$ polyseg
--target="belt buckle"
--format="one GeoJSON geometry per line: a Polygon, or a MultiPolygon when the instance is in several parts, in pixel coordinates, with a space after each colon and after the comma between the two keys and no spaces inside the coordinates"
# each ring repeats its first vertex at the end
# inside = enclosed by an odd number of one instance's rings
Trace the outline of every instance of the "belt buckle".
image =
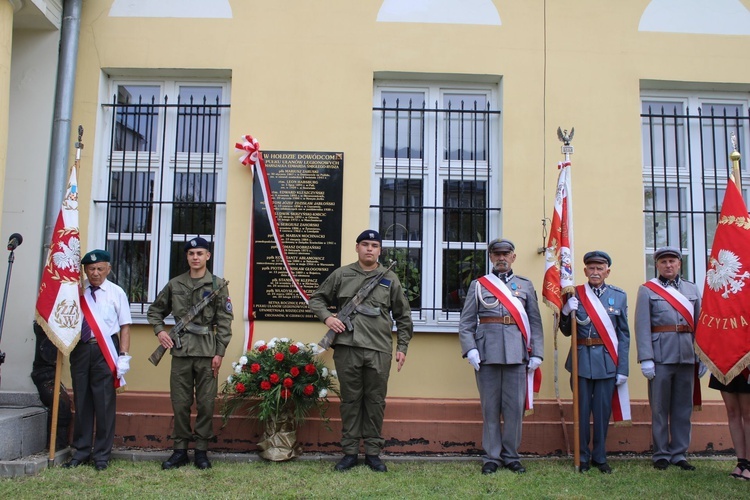
{"type": "Polygon", "coordinates": [[[505,325],[509,325],[513,323],[511,323],[512,317],[510,316],[503,316],[502,319],[502,323],[505,325]]]}

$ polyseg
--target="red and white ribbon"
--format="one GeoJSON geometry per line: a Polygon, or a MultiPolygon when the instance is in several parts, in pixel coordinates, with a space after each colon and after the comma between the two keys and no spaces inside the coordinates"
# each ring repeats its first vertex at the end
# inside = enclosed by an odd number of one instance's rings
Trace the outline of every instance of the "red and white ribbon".
{"type": "Polygon", "coordinates": [[[117,377],[117,369],[118,353],[116,349],[111,335],[105,335],[102,331],[95,317],[92,306],[89,302],[88,298],[85,294],[80,297],[81,309],[88,323],[92,333],[97,340],[97,343],[108,366],[113,375],[114,381],[114,386],[116,389],[126,385],[124,377],[117,377]]]}
{"type": "MultiPolygon", "coordinates": [[[[269,180],[264,160],[258,141],[252,135],[244,135],[241,143],[236,143],[235,148],[246,153],[239,160],[244,165],[251,165],[253,173],[258,179],[266,206],[266,213],[279,254],[286,271],[295,288],[305,302],[309,303],[309,296],[300,285],[293,273],[289,264],[279,229],[269,180]]],[[[249,293],[244,313],[247,321],[245,345],[248,349],[252,342],[253,308],[252,293],[249,293]]],[[[248,277],[246,291],[251,290],[253,286],[253,258],[252,245],[254,241],[252,220],[251,216],[251,241],[250,260],[248,266],[248,277]]]]}

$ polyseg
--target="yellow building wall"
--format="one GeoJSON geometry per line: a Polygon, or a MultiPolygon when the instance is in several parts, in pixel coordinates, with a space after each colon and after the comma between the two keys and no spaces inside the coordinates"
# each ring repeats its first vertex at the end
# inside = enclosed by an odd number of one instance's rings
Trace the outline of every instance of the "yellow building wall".
{"type": "MultiPolygon", "coordinates": [[[[376,22],[381,0],[349,0],[265,2],[233,0],[231,19],[109,18],[109,2],[84,2],[77,79],[74,121],[95,132],[102,74],[130,73],[156,77],[167,70],[221,70],[231,74],[230,142],[250,132],[266,150],[344,151],[345,159],[342,242],[342,264],[355,260],[354,238],[369,222],[373,79],[380,75],[424,75],[423,79],[473,81],[479,77],[499,83],[502,106],[502,226],[490,235],[509,237],[517,244],[516,273],[530,277],[540,291],[545,260],[536,250],[544,244],[542,219],[551,215],[560,151],[555,129],[574,127],[573,184],[576,261],[588,250],[603,249],[614,258],[610,282],[626,290],[631,298],[631,321],[637,287],[645,280],[643,197],[641,165],[640,90],[643,81],[700,82],[708,89],[715,82],[732,83],[749,90],[748,36],[677,34],[638,31],[639,21],[649,0],[612,1],[592,0],[495,0],[502,22],[501,26],[376,22]]],[[[412,342],[404,369],[391,377],[390,397],[477,398],[472,368],[461,358],[456,334],[417,332],[412,342]]],[[[234,304],[242,304],[251,206],[251,178],[247,169],[230,157],[224,277],[230,280],[234,304]]],[[[127,379],[132,390],[168,390],[168,362],[154,369],[145,359],[157,344],[149,326],[134,326],[131,351],[135,364],[127,379]]],[[[326,329],[321,323],[257,322],[255,339],[286,336],[305,342],[317,342],[326,329]]],[[[553,336],[550,310],[541,304],[546,339],[541,398],[553,398],[553,336]]],[[[219,380],[229,375],[230,363],[242,354],[244,325],[237,305],[233,337],[219,380]]],[[[646,384],[637,366],[634,339],[631,354],[631,398],[646,398],[646,384]]],[[[90,166],[101,140],[92,133],[81,164],[90,166]]],[[[86,242],[91,202],[80,204],[82,236],[86,242]]],[[[570,398],[567,372],[560,368],[562,397],[570,398]]],[[[83,173],[78,177],[82,193],[90,192],[91,177],[83,173]]],[[[567,354],[568,340],[560,338],[560,365],[567,354]]],[[[706,396],[717,398],[717,392],[703,391],[706,396]]],[[[583,280],[580,263],[575,275],[583,280]]]]}

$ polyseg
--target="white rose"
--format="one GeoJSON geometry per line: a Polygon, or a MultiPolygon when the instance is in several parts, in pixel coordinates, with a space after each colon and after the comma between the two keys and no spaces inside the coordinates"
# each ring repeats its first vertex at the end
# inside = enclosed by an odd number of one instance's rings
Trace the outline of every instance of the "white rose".
{"type": "Polygon", "coordinates": [[[308,348],[307,347],[304,343],[300,342],[296,342],[295,345],[301,350],[299,351],[304,351],[308,348]]]}
{"type": "Polygon", "coordinates": [[[280,340],[276,337],[273,337],[269,342],[269,343],[273,342],[274,344],[280,340]]]}
{"type": "Polygon", "coordinates": [[[232,382],[232,375],[230,375],[229,377],[228,375],[227,382],[229,384],[233,383],[232,382]]]}
{"type": "Polygon", "coordinates": [[[274,339],[272,339],[272,340],[268,342],[267,346],[270,350],[271,349],[275,348],[276,344],[276,340],[274,339]]]}
{"type": "Polygon", "coordinates": [[[236,374],[240,374],[242,371],[242,365],[239,365],[239,364],[235,366],[234,370],[236,374]]]}
{"type": "Polygon", "coordinates": [[[328,392],[328,390],[324,388],[322,389],[321,389],[319,393],[319,397],[323,398],[327,396],[328,392]]]}
{"type": "Polygon", "coordinates": [[[232,362],[231,366],[232,366],[233,369],[236,368],[236,367],[238,363],[236,362],[232,362]]]}
{"type": "Polygon", "coordinates": [[[337,372],[335,369],[331,371],[331,376],[335,378],[337,378],[337,372]]]}
{"type": "Polygon", "coordinates": [[[327,367],[323,367],[321,373],[323,378],[327,377],[328,375],[328,371],[327,367]]]}
{"type": "Polygon", "coordinates": [[[316,345],[318,344],[313,344],[312,348],[311,349],[313,354],[317,354],[320,352],[321,352],[320,346],[316,345]]]}
{"type": "Polygon", "coordinates": [[[241,356],[239,360],[239,364],[244,366],[245,365],[248,363],[248,359],[245,355],[241,356]]]}
{"type": "Polygon", "coordinates": [[[266,343],[264,340],[260,340],[256,342],[255,342],[253,346],[256,349],[264,345],[266,345],[266,343]]]}
{"type": "Polygon", "coordinates": [[[291,339],[285,337],[278,340],[283,343],[288,343],[290,340],[291,339]]]}

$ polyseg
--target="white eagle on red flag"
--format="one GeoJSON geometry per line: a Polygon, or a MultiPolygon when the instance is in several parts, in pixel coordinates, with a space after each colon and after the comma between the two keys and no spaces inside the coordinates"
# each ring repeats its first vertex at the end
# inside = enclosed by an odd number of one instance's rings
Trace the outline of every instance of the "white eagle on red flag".
{"type": "Polygon", "coordinates": [[[49,338],[64,355],[68,355],[75,346],[80,337],[82,318],[80,303],[80,246],[78,212],[78,196],[76,168],[72,167],[65,197],[55,224],[37,299],[35,319],[44,330],[49,338]]]}
{"type": "Polygon", "coordinates": [[[744,265],[750,262],[750,219],[744,200],[735,182],[731,178],[727,183],[726,193],[723,202],[707,270],[700,315],[696,325],[695,337],[696,349],[701,359],[721,383],[727,384],[750,366],[750,287],[745,286],[746,280],[750,279],[750,273],[743,270],[744,265]]]}

